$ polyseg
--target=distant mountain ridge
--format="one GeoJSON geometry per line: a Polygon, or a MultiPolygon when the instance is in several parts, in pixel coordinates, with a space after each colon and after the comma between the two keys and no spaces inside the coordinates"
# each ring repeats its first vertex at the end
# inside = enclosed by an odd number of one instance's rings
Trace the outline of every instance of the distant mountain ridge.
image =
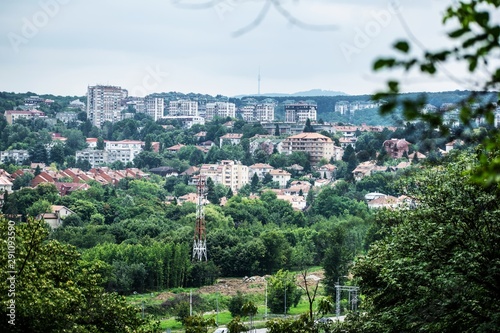
{"type": "MultiPolygon", "coordinates": [[[[327,96],[345,96],[349,95],[343,92],[319,89],[310,89],[312,90],[299,92],[289,94],[287,93],[261,93],[261,96],[272,97],[304,97],[327,96]]],[[[244,95],[239,95],[233,97],[235,98],[240,98],[248,96],[257,96],[254,94],[248,94],[244,95]]]]}

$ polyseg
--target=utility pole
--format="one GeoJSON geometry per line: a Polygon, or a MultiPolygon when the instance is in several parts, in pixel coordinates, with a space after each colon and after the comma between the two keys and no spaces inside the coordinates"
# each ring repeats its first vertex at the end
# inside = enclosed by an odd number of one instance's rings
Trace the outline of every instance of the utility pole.
{"type": "Polygon", "coordinates": [[[190,307],[190,316],[192,316],[192,290],[190,290],[190,303],[189,301],[190,307]]]}
{"type": "Polygon", "coordinates": [[[218,326],[218,322],[219,308],[219,292],[217,292],[216,305],[216,326],[218,326]]]}
{"type": "Polygon", "coordinates": [[[268,303],[268,291],[267,293],[268,283],[266,279],[265,292],[265,314],[264,319],[268,320],[267,319],[268,303]]]}
{"type": "Polygon", "coordinates": [[[285,290],[284,288],[284,314],[286,318],[287,312],[287,286],[285,282],[284,286],[285,290]]]}

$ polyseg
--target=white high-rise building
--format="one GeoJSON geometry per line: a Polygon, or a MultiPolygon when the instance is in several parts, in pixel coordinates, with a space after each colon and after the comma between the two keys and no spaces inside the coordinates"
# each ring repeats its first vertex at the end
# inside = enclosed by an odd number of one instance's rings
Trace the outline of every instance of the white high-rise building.
{"type": "Polygon", "coordinates": [[[242,119],[248,122],[270,122],[274,121],[274,115],[275,103],[270,103],[265,102],[263,103],[250,103],[246,105],[241,106],[238,110],[238,114],[241,115],[242,119]]]}
{"type": "Polygon", "coordinates": [[[256,105],[255,112],[256,120],[262,122],[270,122],[274,121],[274,117],[275,105],[274,103],[260,103],[256,105]]]}
{"type": "Polygon", "coordinates": [[[287,104],[285,104],[285,121],[291,123],[305,123],[309,119],[312,121],[316,121],[317,117],[317,104],[311,102],[302,102],[287,104]]]}
{"type": "Polygon", "coordinates": [[[198,107],[198,103],[197,101],[185,100],[179,100],[175,101],[170,101],[169,104],[169,115],[172,116],[199,116],[198,107]]]}
{"type": "Polygon", "coordinates": [[[205,118],[208,122],[212,120],[216,117],[226,118],[227,117],[235,118],[236,114],[236,107],[234,103],[224,102],[214,102],[210,103],[206,103],[206,113],[205,118]]]}
{"type": "Polygon", "coordinates": [[[334,111],[339,113],[342,115],[344,115],[350,112],[350,103],[347,101],[340,101],[335,104],[334,111]]]}
{"type": "Polygon", "coordinates": [[[145,99],[145,113],[149,115],[155,121],[159,120],[159,119],[163,118],[164,106],[164,102],[163,98],[154,97],[150,96],[146,96],[145,99]]]}
{"type": "Polygon", "coordinates": [[[121,115],[120,113],[122,109],[121,103],[123,99],[127,97],[128,92],[120,87],[114,86],[108,86],[98,85],[96,86],[89,86],[87,94],[87,116],[94,126],[101,127],[105,121],[115,122],[121,120],[121,115]]]}
{"type": "Polygon", "coordinates": [[[244,121],[249,122],[254,122],[256,117],[255,111],[256,107],[256,105],[254,104],[249,104],[241,106],[238,109],[238,113],[244,121]]]}

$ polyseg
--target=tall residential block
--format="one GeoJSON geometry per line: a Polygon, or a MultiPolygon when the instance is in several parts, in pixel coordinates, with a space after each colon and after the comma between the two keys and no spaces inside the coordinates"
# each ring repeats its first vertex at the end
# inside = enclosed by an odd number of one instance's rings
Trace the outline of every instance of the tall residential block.
{"type": "Polygon", "coordinates": [[[199,116],[198,107],[198,103],[197,101],[185,100],[178,100],[176,101],[170,101],[169,104],[169,116],[199,116]]]}
{"type": "Polygon", "coordinates": [[[317,117],[317,103],[310,101],[302,102],[295,103],[285,104],[285,121],[291,123],[305,123],[309,119],[312,121],[316,121],[317,117]]]}
{"type": "Polygon", "coordinates": [[[104,122],[108,121],[113,123],[121,120],[122,100],[126,98],[128,94],[128,92],[120,87],[113,86],[96,85],[98,86],[89,86],[87,94],[87,117],[96,127],[101,127],[104,122]]]}
{"type": "Polygon", "coordinates": [[[145,113],[149,115],[154,121],[156,121],[164,117],[164,99],[162,98],[150,96],[146,96],[145,99],[145,113]]]}
{"type": "Polygon", "coordinates": [[[236,114],[236,107],[234,103],[224,102],[213,102],[209,103],[206,103],[206,113],[205,118],[208,122],[212,120],[216,117],[226,118],[227,117],[235,118],[236,114]]]}
{"type": "Polygon", "coordinates": [[[275,105],[274,103],[270,103],[264,102],[266,103],[253,103],[244,105],[240,107],[237,112],[242,118],[244,120],[248,122],[270,122],[274,121],[275,105]]]}

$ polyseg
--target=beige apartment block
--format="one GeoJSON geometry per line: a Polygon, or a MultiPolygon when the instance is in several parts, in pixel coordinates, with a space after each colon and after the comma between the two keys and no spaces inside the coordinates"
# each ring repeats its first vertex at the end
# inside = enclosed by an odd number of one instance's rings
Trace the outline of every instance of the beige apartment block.
{"type": "Polygon", "coordinates": [[[248,166],[242,165],[240,161],[223,160],[218,164],[204,164],[200,169],[200,175],[206,179],[211,178],[215,184],[221,184],[225,186],[229,187],[234,191],[238,190],[249,182],[249,171],[248,166]]]}
{"type": "Polygon", "coordinates": [[[303,152],[309,154],[311,164],[316,164],[323,158],[329,161],[332,157],[336,160],[342,157],[342,148],[335,146],[333,141],[329,137],[316,133],[302,133],[288,137],[282,143],[282,151],[287,154],[291,154],[294,152],[303,152]]]}

